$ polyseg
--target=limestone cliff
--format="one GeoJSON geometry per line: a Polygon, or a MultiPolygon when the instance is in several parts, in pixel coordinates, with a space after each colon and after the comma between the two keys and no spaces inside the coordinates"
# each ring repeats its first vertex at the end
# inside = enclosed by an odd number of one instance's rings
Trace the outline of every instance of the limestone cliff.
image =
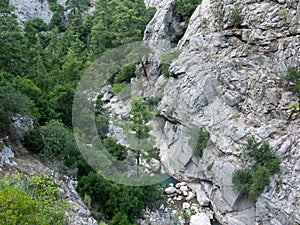
{"type": "MultiPolygon", "coordinates": [[[[299,100],[290,93],[277,87],[279,76],[284,75],[289,66],[300,67],[300,2],[295,0],[262,1],[258,0],[241,1],[225,0],[203,0],[192,16],[187,31],[176,47],[181,50],[180,56],[174,60],[169,69],[171,75],[164,88],[164,96],[159,105],[159,122],[157,132],[161,161],[167,171],[176,178],[190,182],[199,191],[204,190],[219,220],[224,224],[264,224],[300,224],[299,187],[300,154],[298,150],[300,143],[299,120],[287,122],[288,115],[286,109],[288,102],[299,100]],[[241,167],[242,163],[238,156],[246,141],[246,136],[250,134],[269,142],[281,159],[281,173],[271,176],[271,183],[255,203],[232,190],[231,178],[234,170],[241,167]],[[207,129],[211,136],[211,145],[204,150],[202,158],[194,156],[188,142],[187,127],[192,124],[207,129]],[[237,2],[241,2],[241,24],[235,28],[230,21],[231,10],[237,2]]],[[[158,11],[145,32],[145,40],[152,44],[170,41],[169,34],[173,19],[172,9],[174,1],[165,0],[147,3],[157,6],[158,11]]],[[[159,86],[165,78],[159,77],[154,84],[159,86]]],[[[165,49],[160,49],[162,55],[165,49]]]]}
{"type": "Polygon", "coordinates": [[[46,0],[26,0],[28,1],[20,0],[10,0],[10,4],[14,6],[15,8],[15,13],[18,17],[18,21],[19,19],[20,23],[24,23],[27,19],[28,20],[36,18],[40,18],[42,19],[47,23],[49,23],[52,17],[52,12],[50,9],[49,2],[46,0]]]}

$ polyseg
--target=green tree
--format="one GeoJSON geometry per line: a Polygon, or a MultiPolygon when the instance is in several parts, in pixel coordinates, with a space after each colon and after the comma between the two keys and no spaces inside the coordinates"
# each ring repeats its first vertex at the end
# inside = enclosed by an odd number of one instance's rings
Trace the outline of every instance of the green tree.
{"type": "Polygon", "coordinates": [[[97,173],[92,172],[85,176],[79,179],[78,184],[78,191],[82,197],[86,195],[90,196],[92,202],[91,203],[93,210],[96,211],[99,220],[107,219],[109,220],[111,219],[110,223],[117,224],[117,221],[122,220],[122,222],[125,215],[130,223],[134,223],[135,219],[141,215],[142,210],[146,207],[150,207],[151,209],[155,209],[162,203],[163,199],[163,194],[162,185],[154,185],[142,187],[136,187],[128,186],[117,184],[106,179],[97,173]],[[116,216],[119,212],[121,215],[116,216]]]}
{"type": "Polygon", "coordinates": [[[0,7],[0,53],[1,51],[0,58],[0,64],[1,70],[7,71],[11,73],[17,74],[22,72],[21,67],[23,60],[22,56],[23,50],[22,40],[21,29],[18,24],[17,18],[12,12],[14,8],[9,5],[9,0],[1,0],[0,7]]]}
{"type": "Polygon", "coordinates": [[[10,83],[4,82],[3,83],[3,87],[1,84],[0,89],[0,99],[1,103],[0,108],[0,127],[1,133],[8,133],[8,129],[11,121],[10,119],[13,114],[15,113],[26,114],[31,114],[31,110],[33,106],[32,102],[28,97],[17,90],[10,83]]]}
{"type": "Polygon", "coordinates": [[[128,43],[135,41],[142,40],[144,31],[147,24],[154,14],[155,9],[147,9],[142,1],[117,0],[111,1],[102,0],[98,0],[96,3],[96,8],[93,14],[93,25],[91,29],[91,40],[90,49],[93,51],[91,57],[93,58],[97,57],[103,52],[107,49],[109,49],[128,43]]]}
{"type": "Polygon", "coordinates": [[[280,162],[279,158],[272,149],[268,143],[268,142],[264,141],[260,143],[252,136],[250,136],[247,140],[247,145],[246,145],[244,150],[245,154],[245,157],[249,157],[249,161],[252,161],[253,165],[254,166],[259,165],[264,166],[268,169],[270,173],[274,173],[279,172],[280,168],[279,166],[280,162]]]}
{"type": "Polygon", "coordinates": [[[140,159],[143,148],[142,144],[141,144],[143,139],[144,140],[150,138],[150,134],[149,133],[151,129],[151,126],[146,124],[154,117],[154,113],[149,110],[149,107],[145,100],[139,97],[135,97],[132,102],[131,107],[129,114],[130,114],[129,120],[130,124],[129,125],[129,129],[134,132],[134,136],[136,137],[137,141],[137,146],[133,148],[136,152],[136,156],[137,164],[139,167],[140,163],[140,159]]]}
{"type": "Polygon", "coordinates": [[[59,32],[64,32],[66,30],[65,23],[64,9],[63,6],[58,3],[54,2],[52,3],[50,3],[50,9],[52,10],[53,14],[53,15],[50,22],[48,26],[48,29],[51,30],[54,28],[57,28],[59,32]]]}
{"type": "Polygon", "coordinates": [[[30,151],[41,154],[44,157],[49,160],[53,160],[55,156],[61,155],[65,155],[72,150],[71,148],[76,147],[70,141],[69,143],[70,138],[74,142],[69,131],[65,126],[65,125],[60,122],[56,120],[51,120],[44,126],[39,127],[41,128],[31,130],[25,134],[23,143],[26,148],[30,151]]]}
{"type": "Polygon", "coordinates": [[[210,139],[210,135],[208,131],[203,128],[200,128],[194,127],[189,131],[191,134],[190,133],[191,137],[189,140],[189,143],[193,149],[193,153],[195,156],[202,157],[204,148],[205,148],[209,145],[210,139]]]}
{"type": "Polygon", "coordinates": [[[47,99],[47,103],[45,103],[48,109],[48,114],[49,118],[61,120],[66,126],[71,127],[72,127],[72,108],[74,95],[75,91],[75,87],[76,83],[68,83],[64,85],[56,85],[51,92],[48,93],[47,99]]]}

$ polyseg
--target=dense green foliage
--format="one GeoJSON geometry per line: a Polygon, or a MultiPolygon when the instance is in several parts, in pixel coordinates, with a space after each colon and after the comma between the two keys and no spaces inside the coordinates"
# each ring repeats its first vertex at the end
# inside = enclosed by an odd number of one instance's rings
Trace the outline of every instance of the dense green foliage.
{"type": "Polygon", "coordinates": [[[184,34],[188,26],[189,21],[191,16],[199,4],[201,4],[202,0],[176,0],[176,3],[174,11],[175,15],[178,17],[180,22],[184,22],[184,24],[181,28],[181,29],[176,36],[172,41],[172,42],[177,43],[181,38],[184,34]]]}
{"type": "Polygon", "coordinates": [[[46,225],[58,224],[63,225],[68,223],[65,213],[69,206],[66,204],[58,200],[58,187],[44,175],[40,176],[35,175],[27,180],[21,180],[20,175],[13,179],[11,178],[2,178],[0,181],[0,224],[11,225],[41,224],[46,225]]]}
{"type": "MultiPolygon", "coordinates": [[[[150,186],[138,188],[123,186],[106,180],[98,174],[94,173],[78,150],[72,134],[72,111],[73,99],[78,82],[89,66],[105,51],[130,42],[142,40],[146,25],[153,16],[155,9],[146,9],[143,1],[139,0],[97,0],[94,12],[83,16],[82,11],[87,8],[90,0],[68,0],[65,6],[60,5],[54,0],[49,0],[53,16],[49,24],[44,23],[40,18],[26,21],[23,27],[19,26],[8,0],[2,0],[0,4],[0,93],[0,134],[9,134],[10,116],[15,113],[27,114],[34,118],[36,128],[25,133],[23,143],[26,149],[41,156],[50,162],[58,160],[64,163],[61,167],[65,173],[73,177],[79,181],[78,189],[83,198],[91,205],[94,215],[106,221],[111,220],[108,224],[133,224],[135,219],[140,215],[143,208],[148,207],[157,207],[161,198],[162,191],[159,186],[150,186]]],[[[1,181],[0,197],[1,201],[0,224],[65,224],[65,205],[57,201],[57,187],[44,177],[34,177],[24,182],[24,186],[16,186],[9,180],[1,181]]],[[[128,149],[111,138],[107,138],[108,128],[108,113],[99,97],[96,102],[95,113],[95,122],[99,136],[103,145],[112,156],[119,160],[126,160],[128,149]]],[[[113,75],[110,81],[116,93],[129,83],[131,78],[136,76],[136,62],[131,62],[113,75]]],[[[149,121],[150,112],[146,111],[145,115],[141,115],[138,110],[132,110],[132,130],[137,132],[139,138],[147,138],[149,127],[137,123],[149,121]]],[[[82,124],[86,118],[84,105],[82,112],[82,124]]],[[[87,130],[86,139],[93,139],[89,135],[87,130]]],[[[136,102],[135,106],[144,106],[136,102]]]]}
{"type": "MultiPolygon", "coordinates": [[[[26,21],[23,28],[19,26],[15,15],[11,14],[14,8],[9,5],[9,0],[3,0],[0,6],[0,53],[0,78],[1,86],[0,95],[1,101],[8,105],[2,105],[0,109],[1,114],[0,123],[2,132],[8,133],[9,116],[13,113],[30,113],[34,116],[36,124],[43,125],[51,119],[61,120],[67,127],[72,128],[72,102],[77,83],[87,67],[102,53],[107,50],[129,42],[142,40],[144,28],[153,15],[155,9],[146,9],[142,1],[125,1],[121,0],[109,1],[98,0],[93,14],[82,17],[81,10],[87,8],[89,1],[69,0],[66,4],[65,8],[55,1],[51,1],[50,8],[54,13],[50,23],[46,24],[40,19],[26,21]],[[68,9],[69,14],[65,13],[68,9]]],[[[115,83],[129,82],[134,73],[135,64],[124,67],[122,71],[115,75],[115,83]]]]}
{"type": "MultiPolygon", "coordinates": [[[[73,99],[78,82],[89,66],[105,51],[130,42],[142,40],[146,25],[153,16],[155,9],[146,9],[143,1],[139,0],[97,0],[94,12],[83,16],[82,11],[88,7],[90,0],[68,0],[65,6],[60,5],[54,0],[49,0],[53,16],[49,24],[44,23],[40,18],[26,21],[23,27],[19,26],[8,0],[2,0],[0,4],[0,93],[0,134],[9,134],[10,117],[15,113],[27,114],[34,118],[35,124],[35,129],[28,131],[24,136],[23,144],[28,150],[41,156],[51,162],[56,160],[63,161],[62,170],[79,181],[78,190],[82,196],[92,208],[94,215],[106,221],[111,220],[108,224],[133,224],[135,219],[140,215],[143,208],[148,207],[157,207],[163,191],[157,186],[151,186],[139,188],[123,186],[109,181],[94,173],[78,150],[72,134],[72,111],[73,99]]],[[[57,200],[57,187],[44,177],[35,176],[24,182],[18,181],[22,185],[14,186],[15,181],[5,180],[0,181],[0,195],[1,201],[0,224],[66,224],[65,215],[66,206],[57,200]]],[[[100,96],[96,102],[95,113],[95,122],[99,136],[103,145],[112,156],[119,160],[127,160],[127,148],[119,144],[113,138],[107,138],[108,128],[108,112],[104,108],[100,96]]],[[[113,75],[110,81],[116,93],[129,83],[131,78],[136,76],[136,62],[131,62],[113,75]]],[[[148,126],[141,126],[133,122],[132,129],[138,132],[138,138],[146,138],[148,126]]],[[[139,120],[140,115],[135,114],[133,109],[133,120],[139,120]]],[[[87,130],[86,139],[93,139],[87,130]]],[[[142,117],[143,123],[150,119],[146,116],[142,117]]],[[[82,123],[86,119],[83,107],[82,123]]]]}
{"type": "Polygon", "coordinates": [[[233,189],[244,193],[248,194],[251,199],[256,200],[261,193],[264,189],[270,182],[269,176],[280,171],[280,159],[276,155],[267,142],[259,142],[252,136],[247,139],[247,143],[244,150],[243,160],[251,164],[251,168],[248,170],[238,170],[234,171],[232,178],[233,189]]]}
{"type": "Polygon", "coordinates": [[[198,5],[201,4],[202,0],[176,0],[176,4],[175,8],[174,13],[180,17],[180,21],[184,21],[184,22],[188,23],[189,20],[191,16],[195,10],[198,5]]]}
{"type": "Polygon", "coordinates": [[[235,170],[232,177],[233,188],[236,192],[237,191],[244,193],[247,193],[247,188],[248,190],[247,184],[250,182],[251,176],[250,172],[246,171],[247,170],[237,169],[239,170],[235,170]]]}
{"type": "Polygon", "coordinates": [[[124,146],[118,143],[117,140],[110,137],[109,137],[105,139],[103,144],[107,151],[111,154],[118,160],[125,160],[127,155],[127,148],[124,146]]]}
{"type": "Polygon", "coordinates": [[[280,162],[279,158],[271,148],[267,141],[261,142],[257,142],[257,140],[252,136],[247,139],[247,145],[246,145],[244,150],[245,156],[248,161],[252,162],[253,168],[258,166],[262,166],[266,167],[269,171],[271,173],[275,173],[279,172],[280,168],[279,166],[280,162]]]}
{"type": "Polygon", "coordinates": [[[108,48],[113,48],[123,44],[129,43],[135,41],[141,40],[143,36],[143,33],[147,24],[154,14],[154,9],[146,9],[142,1],[136,0],[127,0],[123,1],[119,0],[111,1],[101,0],[96,1],[96,9],[94,13],[94,25],[91,30],[91,43],[90,47],[94,55],[96,56],[104,50],[108,48]]]}
{"type": "Polygon", "coordinates": [[[56,120],[51,120],[44,126],[32,130],[25,134],[23,143],[26,148],[34,153],[38,153],[50,160],[53,160],[54,157],[66,152],[71,148],[75,148],[74,143],[69,142],[72,140],[72,136],[70,132],[64,125],[64,124],[56,120]]]}
{"type": "Polygon", "coordinates": [[[114,183],[93,172],[81,178],[78,183],[78,189],[79,193],[83,196],[87,195],[90,196],[92,208],[98,212],[96,215],[99,219],[109,219],[114,218],[111,224],[117,224],[116,221],[127,221],[127,218],[130,223],[133,223],[135,218],[139,216],[144,208],[147,207],[154,208],[160,205],[163,198],[163,191],[161,185],[156,185],[140,187],[135,187],[122,185],[114,183]]]}

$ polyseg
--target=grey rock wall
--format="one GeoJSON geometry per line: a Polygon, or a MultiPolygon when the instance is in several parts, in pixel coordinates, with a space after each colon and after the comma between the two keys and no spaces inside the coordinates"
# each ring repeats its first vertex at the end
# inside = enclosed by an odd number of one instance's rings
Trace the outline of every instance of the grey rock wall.
{"type": "Polygon", "coordinates": [[[17,16],[20,23],[23,24],[25,21],[30,20],[35,18],[39,18],[43,19],[46,23],[49,23],[52,17],[52,12],[50,8],[48,0],[10,0],[10,4],[14,6],[15,7],[15,11],[14,11],[17,16]]]}
{"type": "MultiPolygon", "coordinates": [[[[298,125],[300,120],[287,122],[288,114],[286,110],[289,101],[299,101],[291,93],[278,87],[279,76],[284,74],[289,66],[300,67],[300,1],[259,1],[203,0],[192,16],[186,33],[178,44],[181,54],[170,66],[171,75],[164,89],[164,96],[159,106],[159,129],[155,129],[162,164],[169,173],[179,179],[194,183],[200,183],[217,216],[223,224],[300,224],[299,187],[299,171],[300,167],[299,148],[300,142],[298,125]],[[239,155],[248,135],[255,135],[258,139],[268,141],[282,160],[280,173],[272,176],[270,183],[256,203],[232,190],[231,179],[233,171],[243,166],[239,155]],[[189,143],[189,128],[193,125],[206,128],[210,132],[211,138],[210,146],[204,150],[202,158],[193,156],[193,150],[189,143]],[[237,2],[241,3],[242,24],[237,28],[231,25],[230,18],[231,10],[237,2]]],[[[145,36],[152,44],[157,39],[157,35],[168,40],[168,32],[161,28],[170,24],[162,17],[157,17],[147,27],[148,31],[145,36]]],[[[157,16],[166,11],[158,7],[157,16]]],[[[159,5],[167,5],[170,1],[162,1],[159,5]]]]}

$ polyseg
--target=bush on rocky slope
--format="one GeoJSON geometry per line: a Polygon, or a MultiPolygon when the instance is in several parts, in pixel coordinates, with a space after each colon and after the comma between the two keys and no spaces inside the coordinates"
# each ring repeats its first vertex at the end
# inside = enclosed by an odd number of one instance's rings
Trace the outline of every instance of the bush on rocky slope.
{"type": "Polygon", "coordinates": [[[21,179],[21,175],[14,178],[2,178],[0,181],[0,224],[12,225],[16,224],[20,225],[24,224],[41,224],[45,225],[56,224],[62,224],[60,225],[69,224],[65,213],[68,208],[68,205],[58,200],[58,189],[54,183],[45,176],[34,176],[25,181],[21,179]]]}
{"type": "Polygon", "coordinates": [[[256,200],[257,198],[268,184],[270,183],[270,174],[277,173],[280,169],[279,165],[281,160],[276,155],[267,142],[259,142],[252,136],[247,139],[247,143],[244,149],[242,157],[243,161],[247,164],[250,164],[250,169],[246,170],[235,170],[233,174],[232,179],[233,189],[247,194],[252,200],[256,200]]]}

